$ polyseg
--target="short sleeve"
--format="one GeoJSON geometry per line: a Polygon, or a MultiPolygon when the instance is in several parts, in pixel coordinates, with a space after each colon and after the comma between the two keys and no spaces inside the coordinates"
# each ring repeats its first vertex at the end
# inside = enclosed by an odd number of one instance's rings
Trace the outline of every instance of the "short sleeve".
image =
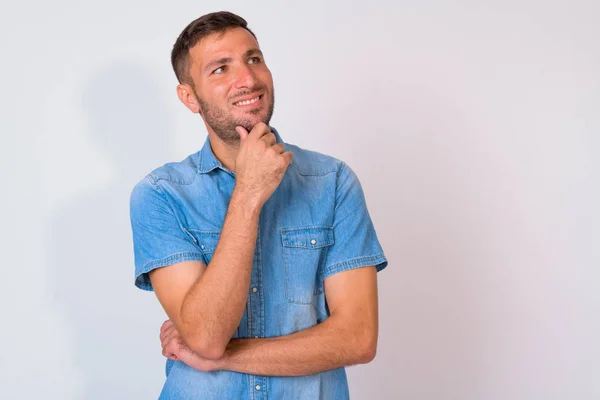
{"type": "Polygon", "coordinates": [[[166,196],[158,185],[145,178],[134,187],[130,197],[130,216],[133,238],[135,273],[135,285],[139,288],[145,290],[153,290],[148,274],[151,270],[187,260],[202,260],[202,253],[180,224],[166,196]]]}
{"type": "Polygon", "coordinates": [[[334,244],[328,249],[323,277],[325,278],[339,272],[356,268],[375,265],[378,272],[384,269],[388,263],[378,239],[366,205],[365,197],[357,175],[343,162],[337,175],[336,194],[336,201],[333,226],[334,232],[334,244]]]}

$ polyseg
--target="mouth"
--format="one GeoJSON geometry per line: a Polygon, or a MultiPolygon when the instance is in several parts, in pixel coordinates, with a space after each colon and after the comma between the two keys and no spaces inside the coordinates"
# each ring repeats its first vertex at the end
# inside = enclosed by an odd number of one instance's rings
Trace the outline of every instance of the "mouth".
{"type": "Polygon", "coordinates": [[[233,103],[234,106],[238,106],[243,107],[251,106],[256,104],[262,99],[264,95],[260,94],[251,98],[249,98],[233,103]]]}

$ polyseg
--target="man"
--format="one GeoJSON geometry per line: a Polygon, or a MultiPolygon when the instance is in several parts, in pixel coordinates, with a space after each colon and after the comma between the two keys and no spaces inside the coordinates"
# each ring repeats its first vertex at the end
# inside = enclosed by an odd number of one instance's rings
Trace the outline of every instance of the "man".
{"type": "Polygon", "coordinates": [[[167,164],[153,171],[134,187],[131,197],[131,218],[134,242],[136,286],[154,292],[170,319],[163,324],[160,336],[167,363],[167,377],[160,399],[348,399],[345,366],[369,362],[375,357],[378,332],[378,316],[376,272],[388,265],[370,219],[359,180],[349,167],[337,159],[284,143],[276,130],[268,126],[274,109],[273,80],[257,41],[244,19],[225,11],[200,17],[185,28],[173,46],[172,63],[179,82],[177,96],[186,107],[202,116],[209,134],[203,148],[180,162],[167,164]]]}

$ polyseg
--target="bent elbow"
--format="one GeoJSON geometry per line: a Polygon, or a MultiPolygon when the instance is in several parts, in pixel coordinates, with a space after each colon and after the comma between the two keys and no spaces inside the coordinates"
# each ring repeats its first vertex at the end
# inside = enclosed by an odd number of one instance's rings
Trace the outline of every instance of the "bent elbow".
{"type": "Polygon", "coordinates": [[[225,348],[223,347],[218,348],[214,347],[209,347],[201,349],[198,353],[199,355],[204,358],[210,360],[220,360],[223,356],[225,352],[225,348]]]}
{"type": "Polygon", "coordinates": [[[360,363],[365,364],[369,363],[375,359],[377,350],[376,346],[367,346],[362,352],[360,360],[360,363]]]}
{"type": "Polygon", "coordinates": [[[358,359],[358,363],[365,364],[369,363],[375,359],[377,351],[377,341],[370,338],[364,339],[360,341],[358,348],[359,349],[357,357],[358,359]]]}
{"type": "Polygon", "coordinates": [[[217,343],[200,338],[196,338],[188,340],[187,342],[191,350],[199,356],[205,359],[210,360],[218,360],[222,358],[225,352],[225,346],[217,343]]]}
{"type": "Polygon", "coordinates": [[[205,334],[212,329],[202,324],[190,323],[190,318],[185,318],[183,307],[182,310],[182,322],[180,332],[183,340],[194,353],[203,358],[209,360],[218,360],[222,358],[229,340],[224,337],[220,338],[213,335],[205,334]]]}

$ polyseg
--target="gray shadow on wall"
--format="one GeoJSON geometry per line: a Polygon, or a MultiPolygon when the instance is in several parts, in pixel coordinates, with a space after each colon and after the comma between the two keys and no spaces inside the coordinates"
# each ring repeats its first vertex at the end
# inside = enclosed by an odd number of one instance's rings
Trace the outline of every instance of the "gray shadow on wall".
{"type": "MultiPolygon", "coordinates": [[[[55,211],[45,236],[48,261],[50,294],[63,310],[74,330],[73,345],[77,366],[83,377],[81,398],[88,400],[157,398],[164,379],[164,370],[158,334],[163,313],[153,293],[141,293],[133,284],[134,275],[132,242],[129,218],[129,196],[134,185],[150,170],[164,163],[166,145],[171,124],[164,103],[151,75],[143,68],[125,62],[110,67],[92,77],[82,92],[82,104],[89,126],[88,131],[103,156],[109,159],[116,173],[108,183],[92,192],[74,199],[63,208],[55,211]]],[[[92,164],[71,166],[92,171],[96,166],[92,164]]]]}

